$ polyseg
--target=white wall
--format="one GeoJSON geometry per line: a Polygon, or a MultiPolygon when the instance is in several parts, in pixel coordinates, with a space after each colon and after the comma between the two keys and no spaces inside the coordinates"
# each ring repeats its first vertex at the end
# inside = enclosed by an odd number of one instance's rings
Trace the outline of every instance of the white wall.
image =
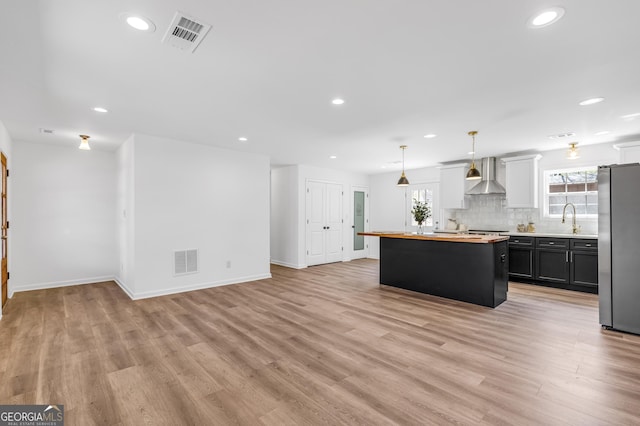
{"type": "MultiPolygon", "coordinates": [[[[405,202],[404,189],[395,186],[400,172],[393,172],[370,176],[371,230],[396,230],[400,231],[404,229],[405,202]]],[[[567,160],[566,155],[566,149],[541,152],[542,158],[539,163],[540,170],[539,177],[539,188],[544,188],[544,170],[548,170],[618,163],[620,159],[620,153],[614,149],[611,143],[594,145],[580,146],[580,158],[575,160],[567,160]]],[[[555,220],[543,219],[541,209],[506,209],[498,203],[499,217],[503,217],[505,224],[513,228],[518,221],[522,221],[518,213],[527,217],[531,216],[536,223],[538,231],[557,232],[566,231],[566,226],[555,220]]],[[[438,168],[433,167],[406,171],[407,176],[412,185],[431,182],[439,182],[440,178],[438,168]]],[[[439,218],[442,227],[447,217],[457,217],[470,226],[474,226],[473,219],[481,217],[468,210],[455,210],[444,211],[446,217],[439,218]]],[[[597,233],[597,220],[581,219],[582,233],[597,233]]],[[[379,257],[379,243],[372,238],[370,245],[370,257],[379,257]]],[[[497,164],[496,179],[504,185],[505,176],[504,166],[497,164]]],[[[490,202],[489,197],[474,201],[490,202]]],[[[539,195],[541,205],[543,205],[542,191],[539,195]]]]}
{"type": "Polygon", "coordinates": [[[135,186],[134,171],[134,144],[135,136],[131,135],[120,147],[116,152],[117,160],[117,202],[115,214],[117,226],[118,264],[116,270],[116,281],[132,298],[135,292],[132,287],[135,282],[135,197],[134,190],[135,186]]]}
{"type": "MultiPolygon", "coordinates": [[[[0,120],[0,151],[4,154],[7,159],[7,166],[10,170],[12,163],[12,140],[3,123],[0,120]]],[[[12,249],[12,232],[11,227],[7,232],[9,244],[8,249],[8,271],[12,270],[12,255],[11,251],[12,249]]],[[[9,222],[12,220],[12,216],[11,212],[13,207],[12,204],[12,194],[13,188],[11,182],[8,182],[8,211],[7,213],[9,222]]],[[[2,308],[0,305],[0,319],[2,316],[2,308]]]]}
{"type": "Polygon", "coordinates": [[[11,269],[10,292],[102,281],[113,279],[116,269],[116,230],[114,213],[116,178],[116,159],[113,152],[83,151],[73,148],[16,141],[13,145],[11,179],[12,204],[11,237],[11,269]]]}
{"type": "Polygon", "coordinates": [[[341,184],[343,188],[343,244],[344,248],[343,253],[343,261],[347,261],[351,260],[351,254],[353,247],[353,230],[351,227],[353,223],[353,207],[351,203],[353,187],[369,187],[369,178],[367,175],[304,165],[299,165],[298,170],[298,259],[299,264],[306,266],[306,182],[310,180],[321,181],[341,184]]]}
{"type": "Polygon", "coordinates": [[[139,134],[135,134],[133,145],[135,196],[135,282],[126,284],[135,292],[134,297],[141,298],[270,277],[269,254],[270,216],[269,201],[270,173],[268,156],[244,153],[139,134]],[[199,270],[196,274],[173,276],[173,252],[185,249],[199,249],[199,270]]]}
{"type": "MultiPolygon", "coordinates": [[[[613,148],[613,144],[602,144],[579,146],[580,158],[572,160],[566,159],[567,149],[563,149],[543,152],[541,153],[542,157],[539,162],[539,208],[537,213],[536,224],[537,231],[558,232],[571,232],[571,227],[570,223],[562,224],[560,220],[547,218],[543,218],[544,194],[544,171],[553,170],[594,166],[616,164],[620,162],[620,153],[613,148]]],[[[581,227],[581,232],[585,234],[597,234],[597,219],[579,219],[578,223],[581,227]]]]}
{"type": "Polygon", "coordinates": [[[298,257],[298,188],[298,166],[288,166],[272,169],[271,173],[271,239],[270,243],[271,249],[271,263],[293,268],[300,268],[305,265],[298,257]]]}
{"type": "Polygon", "coordinates": [[[271,209],[273,217],[271,222],[272,230],[272,259],[274,263],[294,268],[303,268],[307,266],[306,255],[306,183],[310,180],[342,184],[343,192],[343,252],[343,261],[351,260],[351,255],[353,247],[353,205],[352,193],[355,187],[369,187],[369,179],[367,175],[304,165],[297,165],[272,169],[272,202],[271,209]]]}
{"type": "MultiPolygon", "coordinates": [[[[405,192],[409,188],[398,187],[397,183],[400,176],[400,171],[394,171],[370,176],[370,206],[371,213],[370,220],[371,224],[370,228],[374,231],[382,230],[397,231],[403,231],[405,224],[405,214],[410,214],[405,209],[405,192]]],[[[440,178],[438,167],[425,168],[405,171],[411,186],[427,183],[439,182],[440,178]]],[[[379,237],[367,237],[370,252],[368,257],[379,258],[379,237]]],[[[439,219],[438,212],[434,212],[434,221],[439,219]]]]}

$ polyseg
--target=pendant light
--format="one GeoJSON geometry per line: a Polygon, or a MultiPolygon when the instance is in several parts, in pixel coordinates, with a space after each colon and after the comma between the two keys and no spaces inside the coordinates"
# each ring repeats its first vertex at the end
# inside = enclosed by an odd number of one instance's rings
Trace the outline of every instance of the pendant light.
{"type": "Polygon", "coordinates": [[[475,131],[469,131],[468,133],[472,138],[472,162],[470,167],[467,173],[466,178],[468,180],[476,180],[481,179],[481,174],[475,165],[475,135],[479,132],[475,131]]]}
{"type": "Polygon", "coordinates": [[[88,139],[91,137],[87,135],[79,135],[81,139],[81,142],[78,148],[82,150],[91,150],[90,145],[89,147],[88,139]]]}
{"type": "Polygon", "coordinates": [[[567,159],[571,160],[576,159],[580,157],[579,152],[577,148],[577,142],[571,142],[573,143],[569,143],[570,147],[567,153],[567,159]]]}
{"type": "Polygon", "coordinates": [[[404,169],[404,154],[405,150],[407,147],[406,145],[402,145],[401,144],[400,149],[402,149],[402,173],[400,178],[398,181],[397,186],[404,187],[408,186],[409,185],[409,181],[406,177],[404,169]]]}

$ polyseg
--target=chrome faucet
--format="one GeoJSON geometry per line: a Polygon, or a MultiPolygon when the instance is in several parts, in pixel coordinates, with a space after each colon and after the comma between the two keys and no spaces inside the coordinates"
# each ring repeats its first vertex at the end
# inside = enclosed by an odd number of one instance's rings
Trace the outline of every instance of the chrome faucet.
{"type": "Polygon", "coordinates": [[[572,222],[572,233],[577,235],[579,227],[576,224],[576,212],[575,205],[571,203],[568,203],[564,205],[563,210],[562,219],[562,223],[565,223],[566,214],[566,210],[568,206],[572,207],[573,209],[572,222]]]}

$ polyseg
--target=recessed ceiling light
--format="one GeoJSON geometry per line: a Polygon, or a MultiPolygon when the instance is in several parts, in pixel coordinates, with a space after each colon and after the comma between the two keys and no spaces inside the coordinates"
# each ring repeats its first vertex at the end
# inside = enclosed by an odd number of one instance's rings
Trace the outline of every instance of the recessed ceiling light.
{"type": "Polygon", "coordinates": [[[239,136],[238,141],[244,142],[248,141],[248,138],[244,137],[240,137],[239,136]]]}
{"type": "Polygon", "coordinates": [[[640,117],[640,113],[632,113],[634,114],[630,114],[622,116],[620,117],[623,119],[628,120],[632,120],[638,117],[640,117]]]}
{"type": "Polygon", "coordinates": [[[156,28],[155,24],[147,18],[138,14],[132,13],[125,13],[120,15],[121,17],[128,25],[137,30],[147,32],[154,32],[156,28]]]}
{"type": "Polygon", "coordinates": [[[473,155],[476,153],[474,151],[470,151],[469,150],[468,155],[473,155]]]}
{"type": "Polygon", "coordinates": [[[93,110],[97,112],[103,113],[107,113],[108,111],[108,110],[102,107],[94,107],[93,110]]]}
{"type": "Polygon", "coordinates": [[[338,157],[334,155],[332,155],[328,158],[332,159],[336,159],[338,157]]]}
{"type": "Polygon", "coordinates": [[[609,131],[600,131],[593,134],[596,136],[601,136],[606,135],[612,133],[609,131]]]}
{"type": "Polygon", "coordinates": [[[438,135],[434,134],[426,134],[425,133],[424,138],[434,138],[438,135]]]}
{"type": "Polygon", "coordinates": [[[555,135],[551,135],[547,137],[550,139],[559,139],[576,136],[574,132],[568,132],[566,133],[562,133],[555,135]]]}
{"type": "Polygon", "coordinates": [[[52,129],[41,128],[39,129],[40,133],[47,134],[54,134],[54,130],[52,129]]]}
{"type": "Polygon", "coordinates": [[[579,103],[580,106],[586,106],[596,104],[601,102],[604,101],[604,98],[600,97],[595,97],[597,98],[592,98],[584,100],[580,102],[579,103]]]}
{"type": "Polygon", "coordinates": [[[336,98],[332,100],[332,104],[337,105],[341,105],[345,103],[346,102],[342,99],[340,98],[336,98]]]}
{"type": "Polygon", "coordinates": [[[561,19],[565,12],[563,8],[558,7],[554,7],[542,11],[530,18],[528,22],[528,27],[533,28],[540,28],[551,25],[561,19]]]}

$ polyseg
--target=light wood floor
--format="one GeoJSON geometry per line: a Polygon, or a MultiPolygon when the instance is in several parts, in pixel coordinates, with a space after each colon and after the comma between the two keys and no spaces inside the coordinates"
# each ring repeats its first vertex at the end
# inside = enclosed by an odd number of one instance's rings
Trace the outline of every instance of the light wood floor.
{"type": "Polygon", "coordinates": [[[295,270],[272,266],[273,279],[132,302],[113,282],[16,294],[7,304],[0,326],[0,404],[52,403],[65,404],[67,425],[292,424],[560,424],[640,424],[640,337],[602,330],[598,324],[597,297],[593,295],[511,283],[507,301],[495,310],[378,285],[378,262],[371,259],[295,270]]]}

